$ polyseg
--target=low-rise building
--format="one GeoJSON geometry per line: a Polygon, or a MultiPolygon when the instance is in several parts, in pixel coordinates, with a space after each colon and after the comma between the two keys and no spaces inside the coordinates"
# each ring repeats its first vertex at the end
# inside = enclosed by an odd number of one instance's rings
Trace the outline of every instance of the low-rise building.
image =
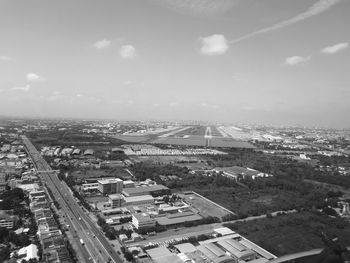
{"type": "Polygon", "coordinates": [[[148,215],[144,213],[142,214],[133,214],[132,217],[132,222],[133,226],[137,229],[142,229],[155,227],[156,221],[148,215]]]}
{"type": "Polygon", "coordinates": [[[28,261],[32,259],[40,260],[39,259],[38,251],[38,247],[34,244],[30,244],[29,246],[25,247],[22,248],[17,251],[17,257],[16,255],[17,261],[19,263],[23,261],[23,260],[28,261]]]}
{"type": "Polygon", "coordinates": [[[123,187],[126,188],[134,188],[135,186],[135,182],[134,182],[131,180],[127,180],[123,182],[123,187]]]}
{"type": "Polygon", "coordinates": [[[82,191],[91,191],[98,190],[99,188],[99,184],[98,182],[96,183],[90,183],[82,184],[82,188],[81,186],[82,191]]]}
{"type": "Polygon", "coordinates": [[[0,227],[3,227],[9,229],[13,229],[14,225],[17,220],[17,217],[12,215],[9,215],[6,211],[2,210],[0,210],[0,227]]]}
{"type": "Polygon", "coordinates": [[[153,204],[154,202],[154,198],[150,195],[143,195],[141,196],[129,196],[123,197],[123,205],[127,206],[138,205],[144,205],[153,204]]]}
{"type": "Polygon", "coordinates": [[[191,211],[186,211],[188,212],[181,212],[173,214],[167,214],[159,215],[156,219],[157,223],[160,225],[170,227],[180,226],[187,222],[197,222],[201,220],[202,218],[203,217],[198,214],[196,214],[191,211]]]}

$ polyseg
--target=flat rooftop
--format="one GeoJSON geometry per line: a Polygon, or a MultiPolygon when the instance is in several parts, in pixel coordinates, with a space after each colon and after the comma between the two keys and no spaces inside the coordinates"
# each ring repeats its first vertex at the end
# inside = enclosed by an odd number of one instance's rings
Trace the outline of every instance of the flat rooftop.
{"type": "Polygon", "coordinates": [[[127,188],[123,189],[123,194],[127,196],[137,195],[141,195],[143,193],[147,193],[164,190],[168,190],[169,188],[163,185],[152,185],[150,186],[143,186],[131,188],[127,188]]]}
{"type": "Polygon", "coordinates": [[[114,178],[116,179],[112,179],[98,180],[99,185],[100,184],[110,184],[120,182],[122,182],[122,180],[118,178],[114,178]]]}
{"type": "Polygon", "coordinates": [[[126,202],[132,202],[149,201],[154,201],[154,197],[153,197],[150,195],[141,195],[137,196],[131,196],[123,197],[126,202]]]}

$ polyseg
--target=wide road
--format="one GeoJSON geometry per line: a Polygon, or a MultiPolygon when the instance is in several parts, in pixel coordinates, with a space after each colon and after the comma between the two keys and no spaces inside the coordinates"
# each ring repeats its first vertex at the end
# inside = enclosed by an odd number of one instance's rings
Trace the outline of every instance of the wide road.
{"type": "Polygon", "coordinates": [[[38,170],[45,171],[40,173],[40,178],[52,192],[54,198],[59,204],[65,217],[71,229],[70,229],[76,242],[81,239],[84,241],[84,245],[80,244],[72,247],[78,248],[84,258],[85,262],[107,262],[122,263],[123,261],[115,251],[111,244],[106,239],[104,235],[94,223],[82,208],[78,205],[69,188],[66,184],[61,182],[44,159],[26,136],[22,136],[23,143],[25,144],[28,152],[38,170]]]}

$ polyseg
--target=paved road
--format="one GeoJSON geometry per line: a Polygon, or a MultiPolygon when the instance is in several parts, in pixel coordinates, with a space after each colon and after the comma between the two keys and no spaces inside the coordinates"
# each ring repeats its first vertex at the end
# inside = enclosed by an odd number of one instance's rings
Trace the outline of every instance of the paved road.
{"type": "Polygon", "coordinates": [[[40,178],[52,192],[54,198],[60,205],[70,230],[73,235],[75,244],[79,249],[79,251],[83,256],[85,262],[105,263],[106,262],[122,263],[123,261],[115,251],[106,239],[104,235],[89,217],[83,209],[78,205],[69,188],[66,184],[61,182],[56,175],[52,171],[51,167],[47,163],[26,136],[22,136],[22,139],[37,169],[41,171],[46,171],[39,174],[40,178]],[[80,244],[80,239],[83,239],[84,244],[80,244]]]}

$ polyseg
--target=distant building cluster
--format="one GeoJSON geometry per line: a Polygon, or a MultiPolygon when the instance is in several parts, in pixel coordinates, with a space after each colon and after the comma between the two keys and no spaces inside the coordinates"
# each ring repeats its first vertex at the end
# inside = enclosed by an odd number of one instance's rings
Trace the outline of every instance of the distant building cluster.
{"type": "Polygon", "coordinates": [[[142,144],[140,145],[125,145],[121,146],[124,148],[124,153],[129,156],[134,156],[132,155],[141,156],[180,156],[203,155],[224,155],[228,153],[213,149],[186,149],[182,150],[178,149],[161,149],[155,146],[151,145],[146,145],[142,144]]]}
{"type": "Polygon", "coordinates": [[[92,149],[88,149],[82,150],[78,148],[72,147],[63,148],[58,146],[53,146],[51,147],[43,147],[41,150],[41,152],[43,156],[56,157],[78,156],[82,155],[85,156],[91,156],[94,154],[94,150],[92,149]]]}
{"type": "MultiPolygon", "coordinates": [[[[41,252],[43,262],[73,262],[70,254],[67,248],[67,242],[57,222],[54,218],[54,214],[51,207],[51,202],[44,188],[42,187],[36,171],[30,158],[28,157],[24,146],[17,135],[5,134],[0,134],[0,137],[11,143],[0,144],[0,194],[15,188],[20,188],[24,191],[25,197],[29,203],[28,207],[32,214],[32,219],[36,225],[39,244],[31,244],[27,246],[11,248],[10,262],[14,262],[21,263],[24,259],[27,263],[31,260],[39,260],[39,249],[41,252]]],[[[4,227],[18,235],[28,235],[29,230],[27,221],[23,223],[28,227],[23,227],[19,223],[24,219],[14,214],[13,210],[0,210],[0,227],[4,227]]],[[[26,207],[28,204],[22,204],[26,207]]]]}
{"type": "Polygon", "coordinates": [[[245,179],[250,178],[248,179],[253,179],[253,180],[260,177],[261,178],[272,177],[273,175],[266,173],[261,172],[251,168],[247,168],[236,166],[232,166],[234,167],[217,167],[212,170],[218,173],[222,173],[223,175],[236,180],[245,179]]]}

